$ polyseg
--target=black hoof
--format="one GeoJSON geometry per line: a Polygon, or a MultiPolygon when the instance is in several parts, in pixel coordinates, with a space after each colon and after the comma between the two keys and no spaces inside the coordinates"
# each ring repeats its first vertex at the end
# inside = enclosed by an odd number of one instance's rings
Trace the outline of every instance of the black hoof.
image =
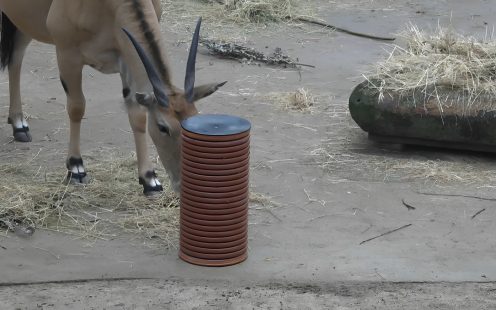
{"type": "Polygon", "coordinates": [[[86,184],[89,182],[89,178],[86,173],[84,169],[83,160],[80,158],[76,158],[72,157],[67,160],[67,161],[66,165],[68,170],[68,172],[66,180],[69,184],[86,184]]]}
{"type": "Polygon", "coordinates": [[[20,142],[30,142],[32,141],[32,137],[29,131],[29,127],[25,127],[21,128],[13,128],[13,132],[14,140],[20,142]]]}
{"type": "Polygon", "coordinates": [[[158,180],[155,171],[149,171],[145,173],[145,178],[141,177],[139,177],[139,183],[144,186],[143,187],[143,194],[146,196],[150,197],[158,195],[163,191],[163,186],[159,183],[157,184],[158,180]]]}
{"type": "Polygon", "coordinates": [[[69,171],[66,179],[67,183],[73,185],[77,185],[88,184],[89,182],[89,178],[87,174],[85,172],[81,173],[73,173],[69,171]]]}

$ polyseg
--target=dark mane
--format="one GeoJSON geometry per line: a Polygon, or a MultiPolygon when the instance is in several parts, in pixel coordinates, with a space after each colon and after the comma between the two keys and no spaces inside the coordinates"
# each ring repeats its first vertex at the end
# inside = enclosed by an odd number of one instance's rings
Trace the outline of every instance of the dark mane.
{"type": "Polygon", "coordinates": [[[166,85],[171,86],[171,84],[169,72],[162,58],[162,55],[154,34],[147,20],[146,20],[142,5],[139,0],[131,0],[133,10],[135,11],[137,21],[139,22],[140,28],[149,47],[152,59],[153,59],[161,77],[166,85]]]}

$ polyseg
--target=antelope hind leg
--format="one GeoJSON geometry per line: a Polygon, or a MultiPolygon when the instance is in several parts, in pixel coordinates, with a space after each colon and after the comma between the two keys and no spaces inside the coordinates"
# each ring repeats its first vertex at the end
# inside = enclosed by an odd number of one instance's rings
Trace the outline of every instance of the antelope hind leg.
{"type": "Polygon", "coordinates": [[[10,101],[8,123],[12,125],[14,141],[23,142],[32,142],[32,137],[29,128],[29,126],[23,114],[20,90],[20,78],[22,63],[26,49],[32,39],[18,31],[14,35],[14,44],[8,65],[9,83],[9,89],[10,101]]]}

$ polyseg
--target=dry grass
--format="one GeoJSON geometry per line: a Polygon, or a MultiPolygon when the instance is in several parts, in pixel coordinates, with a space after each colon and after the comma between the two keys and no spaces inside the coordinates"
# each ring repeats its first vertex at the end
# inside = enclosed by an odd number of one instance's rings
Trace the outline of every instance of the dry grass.
{"type": "Polygon", "coordinates": [[[162,0],[164,10],[163,25],[170,31],[190,35],[195,22],[198,17],[202,15],[204,22],[202,28],[202,36],[217,40],[224,39],[231,41],[242,42],[249,33],[259,34],[260,31],[265,31],[269,30],[268,24],[270,24],[270,31],[277,31],[277,24],[280,22],[292,22],[298,17],[314,17],[316,9],[314,3],[309,0],[224,0],[219,1],[215,0],[186,0],[182,1],[162,0]]]}
{"type": "Polygon", "coordinates": [[[301,112],[308,113],[312,112],[314,107],[316,103],[316,98],[309,90],[304,88],[300,88],[293,92],[272,93],[264,97],[273,103],[281,107],[286,110],[296,111],[301,112]]]}
{"type": "Polygon", "coordinates": [[[437,98],[437,103],[441,112],[452,104],[463,105],[459,110],[469,112],[477,109],[496,110],[496,100],[486,100],[496,95],[496,41],[487,37],[481,40],[455,33],[452,29],[439,28],[434,34],[428,34],[414,25],[410,25],[400,36],[406,41],[406,48],[395,45],[386,60],[377,64],[373,70],[365,75],[372,87],[378,89],[382,99],[386,92],[409,95],[413,92],[419,92],[426,96],[437,98]],[[462,100],[446,100],[438,94],[456,92],[462,100]]]}
{"type": "Polygon", "coordinates": [[[446,159],[438,158],[432,153],[426,156],[417,153],[396,151],[389,149],[374,149],[364,146],[360,147],[348,145],[350,149],[338,148],[334,145],[326,145],[313,151],[312,155],[316,156],[322,167],[329,172],[333,179],[337,182],[351,180],[361,180],[383,182],[420,182],[421,184],[441,186],[464,185],[479,186],[496,186],[496,171],[491,166],[491,161],[479,158],[472,158],[472,163],[468,164],[467,161],[457,158],[446,159]]]}
{"type": "MultiPolygon", "coordinates": [[[[105,152],[96,156],[94,162],[91,156],[86,156],[91,182],[83,186],[65,184],[65,171],[58,168],[54,169],[38,165],[33,161],[21,164],[0,164],[0,228],[13,230],[17,235],[26,236],[26,231],[32,227],[65,233],[89,240],[102,239],[111,239],[125,232],[138,242],[144,242],[147,246],[173,248],[177,247],[179,228],[179,199],[165,182],[163,195],[150,200],[142,194],[142,187],[137,182],[136,160],[135,156],[119,157],[105,152]]],[[[250,203],[267,207],[276,205],[267,197],[256,193],[250,193],[250,203]]],[[[159,168],[158,172],[162,180],[167,181],[167,175],[159,168]]]]}
{"type": "Polygon", "coordinates": [[[440,152],[435,149],[431,149],[377,144],[368,140],[366,135],[350,117],[346,102],[338,102],[334,103],[322,101],[320,105],[327,106],[326,111],[322,111],[328,118],[327,137],[321,141],[320,145],[310,152],[310,164],[316,164],[323,168],[328,174],[327,178],[331,181],[336,183],[354,181],[381,182],[409,182],[420,185],[447,187],[457,186],[491,187],[496,186],[496,169],[493,156],[464,152],[440,152]]]}
{"type": "Polygon", "coordinates": [[[114,237],[118,231],[125,231],[151,240],[155,243],[168,246],[175,244],[178,230],[179,200],[165,184],[164,194],[151,201],[142,195],[137,181],[135,157],[115,158],[110,157],[105,160],[90,164],[91,183],[84,186],[65,185],[65,173],[59,169],[53,170],[31,164],[13,165],[0,165],[0,220],[15,224],[47,229],[76,235],[83,238],[98,238],[105,239],[114,237]]]}
{"type": "Polygon", "coordinates": [[[276,22],[291,20],[295,16],[301,14],[302,6],[297,0],[226,0],[224,7],[224,13],[232,19],[241,22],[249,21],[257,23],[276,22]]]}
{"type": "Polygon", "coordinates": [[[280,205],[272,200],[272,198],[260,193],[250,192],[250,202],[254,204],[259,205],[265,208],[279,207],[280,205]]]}

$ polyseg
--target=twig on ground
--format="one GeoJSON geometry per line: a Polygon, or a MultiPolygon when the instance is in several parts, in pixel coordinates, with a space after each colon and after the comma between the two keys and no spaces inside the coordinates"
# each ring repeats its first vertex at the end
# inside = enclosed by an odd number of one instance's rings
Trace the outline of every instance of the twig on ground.
{"type": "Polygon", "coordinates": [[[397,228],[393,230],[391,230],[382,234],[360,242],[360,246],[361,245],[365,243],[373,240],[384,236],[395,232],[403,229],[408,227],[412,225],[413,224],[408,224],[401,227],[397,228]]]}
{"type": "Polygon", "coordinates": [[[303,22],[317,25],[332,29],[333,30],[352,35],[370,39],[388,41],[393,41],[396,39],[392,37],[385,37],[373,35],[366,34],[358,32],[352,31],[342,28],[320,21],[314,19],[310,19],[305,17],[297,17],[293,19],[296,20],[303,22]]]}
{"type": "Polygon", "coordinates": [[[402,202],[405,207],[409,210],[414,210],[417,209],[413,206],[407,203],[406,203],[404,199],[402,199],[402,202]]]}
{"type": "Polygon", "coordinates": [[[309,223],[314,221],[317,220],[328,217],[334,216],[336,214],[326,214],[328,215],[324,215],[312,218],[307,221],[308,223],[309,221],[309,223]]]}
{"type": "Polygon", "coordinates": [[[477,216],[486,210],[485,208],[483,209],[482,209],[477,212],[473,215],[471,217],[472,220],[477,216]]]}
{"type": "Polygon", "coordinates": [[[307,197],[308,201],[306,205],[308,205],[314,202],[318,202],[320,204],[324,207],[325,207],[326,201],[324,200],[319,200],[311,197],[308,191],[306,190],[308,189],[305,189],[303,190],[307,197]]]}
{"type": "Polygon", "coordinates": [[[204,45],[208,49],[211,54],[231,59],[234,59],[247,62],[253,61],[254,62],[264,63],[270,65],[280,65],[294,67],[299,66],[303,66],[315,68],[315,66],[307,64],[299,63],[287,55],[284,54],[280,48],[276,48],[272,55],[266,55],[263,53],[252,48],[246,47],[242,45],[230,42],[218,41],[220,42],[208,39],[200,39],[200,43],[204,45]]]}
{"type": "Polygon", "coordinates": [[[436,196],[456,197],[468,198],[481,200],[488,201],[496,201],[496,198],[490,198],[475,196],[471,195],[455,194],[446,194],[438,193],[420,192],[416,192],[416,193],[421,195],[436,196]]]}

